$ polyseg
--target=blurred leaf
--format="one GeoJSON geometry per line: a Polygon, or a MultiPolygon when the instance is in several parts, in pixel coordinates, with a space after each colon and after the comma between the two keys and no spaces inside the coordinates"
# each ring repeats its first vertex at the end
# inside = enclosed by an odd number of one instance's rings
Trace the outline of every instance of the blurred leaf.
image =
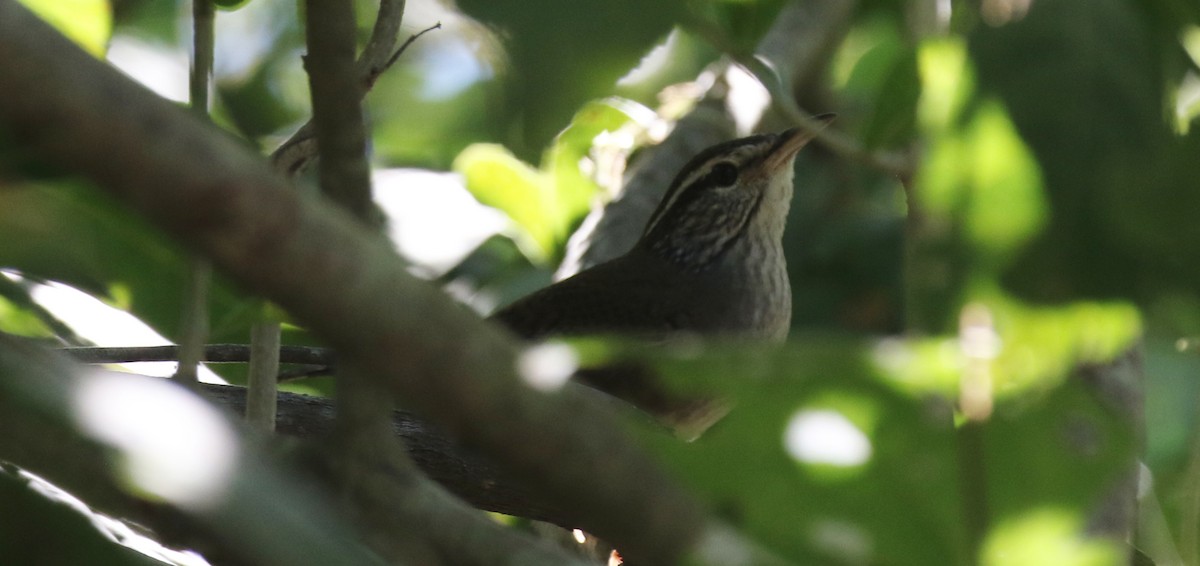
{"type": "Polygon", "coordinates": [[[474,144],[465,148],[455,161],[452,168],[464,176],[466,189],[482,204],[496,208],[509,216],[519,229],[516,235],[519,242],[527,254],[539,261],[548,261],[560,235],[557,230],[553,189],[550,181],[544,174],[518,159],[502,146],[491,144],[474,144]]]}
{"type": "MultiPolygon", "coordinates": [[[[60,281],[128,310],[167,337],[172,339],[177,334],[186,270],[183,254],[167,237],[102,194],[79,185],[64,182],[56,184],[14,186],[0,192],[0,258],[0,265],[34,277],[60,281]]],[[[242,342],[246,340],[250,323],[257,314],[258,301],[244,297],[218,278],[211,295],[212,341],[242,342]]]]}
{"type": "MultiPolygon", "coordinates": [[[[760,41],[774,22],[780,10],[786,2],[782,0],[685,0],[694,17],[706,24],[712,33],[707,34],[719,49],[738,56],[747,56],[752,54],[760,41]],[[713,38],[713,33],[720,34],[713,38]]],[[[690,27],[696,27],[697,21],[689,21],[690,27]]]]}
{"type": "Polygon", "coordinates": [[[480,44],[477,30],[447,24],[443,29],[425,35],[410,47],[392,68],[382,75],[367,99],[368,111],[375,153],[387,164],[446,169],[465,147],[480,140],[497,139],[506,130],[495,123],[512,117],[503,113],[501,86],[493,79],[495,72],[480,44]]]}
{"type": "Polygon", "coordinates": [[[971,260],[973,269],[993,272],[1001,266],[1044,225],[1047,216],[1039,171],[1036,163],[1001,109],[994,104],[983,104],[961,128],[936,136],[917,181],[917,194],[925,212],[931,216],[930,222],[945,223],[962,222],[962,236],[972,248],[971,260]]]}
{"type": "Polygon", "coordinates": [[[217,8],[227,11],[233,11],[245,6],[251,0],[213,0],[213,1],[217,8]]]}
{"type": "MultiPolygon", "coordinates": [[[[648,440],[676,473],[728,521],[795,562],[829,564],[961,564],[966,541],[962,513],[984,513],[989,526],[984,561],[1001,556],[1025,556],[1022,544],[1050,545],[1047,557],[1065,564],[1112,564],[1109,545],[1084,542],[1081,525],[1130,469],[1134,438],[1123,416],[1101,404],[1082,380],[1067,380],[1064,373],[1044,377],[1052,387],[1031,395],[1029,390],[1001,399],[992,419],[980,425],[980,461],[963,460],[961,432],[952,428],[950,404],[936,393],[962,371],[945,354],[958,348],[956,340],[941,338],[918,341],[850,342],[806,337],[780,349],[709,347],[704,352],[685,347],[656,364],[671,385],[690,391],[720,392],[736,399],[730,414],[694,443],[678,443],[650,434],[648,440]],[[981,481],[986,508],[969,508],[962,495],[964,474],[979,474],[967,483],[981,481]],[[1039,522],[1045,509],[1054,509],[1053,529],[1029,540],[1024,521],[1039,522]]],[[[997,372],[1027,371],[1014,365],[997,365],[997,372]]],[[[1068,373],[1085,358],[1078,358],[1061,369],[1068,373]]]]}
{"type": "Polygon", "coordinates": [[[582,162],[587,159],[596,136],[605,131],[615,131],[630,121],[628,106],[634,103],[614,99],[586,103],[543,156],[541,168],[536,170],[513,155],[504,147],[491,144],[474,144],[465,149],[454,162],[454,169],[464,175],[467,189],[482,203],[505,212],[518,227],[517,241],[531,258],[540,263],[556,263],[561,257],[567,239],[589,207],[598,190],[594,181],[580,169],[582,162]]]}
{"type": "MultiPolygon", "coordinates": [[[[24,309],[5,298],[0,297],[0,332],[29,337],[50,337],[54,335],[43,322],[32,313],[24,309]]],[[[0,285],[12,283],[0,276],[0,285]]]]}
{"type": "Polygon", "coordinates": [[[94,56],[101,58],[105,54],[109,38],[112,32],[112,10],[107,0],[19,0],[27,7],[62,33],[94,56]]]}
{"type": "Polygon", "coordinates": [[[995,521],[984,547],[984,563],[1009,565],[1058,564],[1116,565],[1124,562],[1116,545],[1086,538],[1086,526],[1090,519],[1135,472],[1135,442],[1131,424],[1115,411],[1100,405],[1093,390],[1080,379],[1070,380],[1036,404],[1020,403],[998,407],[997,413],[983,430],[989,511],[995,521]]]}
{"type": "Polygon", "coordinates": [[[863,93],[872,94],[876,92],[885,74],[884,70],[892,65],[903,49],[902,39],[893,22],[880,18],[870,18],[859,22],[848,30],[846,36],[833,54],[829,67],[831,85],[847,95],[857,96],[863,93]]]}
{"type": "Polygon", "coordinates": [[[967,58],[966,45],[958,39],[932,39],[923,41],[918,51],[918,64],[921,82],[921,89],[918,113],[922,127],[932,132],[950,129],[963,115],[975,92],[975,73],[967,58]]]}
{"type": "Polygon", "coordinates": [[[1196,401],[1200,396],[1200,380],[1195,379],[1200,373],[1200,357],[1195,350],[1180,352],[1175,340],[1159,339],[1148,339],[1145,348],[1146,382],[1145,386],[1146,444],[1145,455],[1148,465],[1157,470],[1167,470],[1177,466],[1181,468],[1192,448],[1192,439],[1197,422],[1196,401]]]}
{"type": "Polygon", "coordinates": [[[266,60],[260,61],[244,76],[222,77],[216,84],[222,110],[226,112],[240,134],[247,139],[256,140],[292,125],[305,116],[301,109],[292,104],[283,90],[286,85],[282,84],[283,67],[294,64],[291,53],[272,52],[266,60]]]}
{"type": "Polygon", "coordinates": [[[1087,538],[1083,534],[1085,525],[1079,514],[1058,508],[1048,507],[1030,511],[1019,516],[1005,519],[993,531],[986,542],[980,563],[987,566],[1101,566],[1121,564],[1125,562],[1123,555],[1126,551],[1114,542],[1087,538]]]}
{"type": "Polygon", "coordinates": [[[911,191],[919,209],[909,255],[908,306],[913,327],[936,332],[954,329],[961,304],[966,304],[969,289],[982,282],[995,280],[1047,223],[1048,210],[1041,172],[1031,150],[1025,144],[1002,106],[974,94],[974,74],[961,42],[950,40],[932,40],[921,45],[918,58],[922,85],[918,114],[928,147],[911,191]]]}
{"type": "Polygon", "coordinates": [[[616,81],[631,70],[652,46],[665,37],[682,13],[682,0],[647,3],[634,0],[615,0],[583,3],[552,0],[460,0],[457,5],[469,15],[494,27],[505,41],[510,63],[504,77],[508,92],[505,108],[496,110],[498,119],[506,123],[513,137],[510,144],[516,154],[528,160],[547,145],[553,136],[567,124],[571,116],[585,101],[612,93],[616,81]]]}
{"type": "Polygon", "coordinates": [[[1081,365],[1104,364],[1134,347],[1142,332],[1141,317],[1135,308],[1128,304],[1084,302],[1050,307],[1034,307],[997,295],[984,295],[979,304],[985,305],[993,312],[1001,349],[993,364],[996,377],[994,382],[997,397],[1012,397],[1029,388],[1044,390],[1055,386],[1075,368],[1081,365]]]}
{"type": "Polygon", "coordinates": [[[954,564],[963,537],[958,515],[951,421],[948,406],[893,389],[880,375],[871,360],[871,349],[850,343],[808,340],[775,352],[719,350],[693,358],[659,365],[676,384],[701,382],[707,387],[736,395],[736,408],[700,439],[690,444],[660,442],[654,446],[675,472],[705,497],[723,518],[796,563],[843,564],[954,564]]]}
{"type": "Polygon", "coordinates": [[[581,171],[581,163],[588,160],[596,137],[603,132],[615,132],[631,121],[631,113],[636,112],[635,103],[615,98],[588,102],[575,114],[569,126],[556,137],[547,155],[543,156],[543,169],[549,169],[554,179],[555,191],[559,204],[559,213],[567,222],[567,235],[575,229],[575,224],[588,210],[599,189],[592,177],[581,171]]]}
{"type": "Polygon", "coordinates": [[[921,91],[917,67],[917,55],[911,51],[902,52],[885,73],[869,118],[863,132],[863,143],[870,148],[897,146],[907,143],[913,133],[916,120],[916,107],[921,91]]]}
{"type": "Polygon", "coordinates": [[[1174,37],[1175,48],[1164,50],[1162,38],[1153,36],[1144,13],[1128,0],[1064,0],[1034,3],[1024,19],[998,27],[979,26],[968,42],[984,90],[997,93],[1004,101],[1014,124],[1040,164],[1051,207],[1050,224],[1005,279],[1012,287],[1041,300],[1084,296],[1107,297],[1119,295],[1146,299],[1167,287],[1200,285],[1200,258],[1196,248],[1179,245],[1199,236],[1191,211],[1200,209],[1200,192],[1195,191],[1195,156],[1200,147],[1198,134],[1182,140],[1173,135],[1164,105],[1168,58],[1183,56],[1174,37]]]}

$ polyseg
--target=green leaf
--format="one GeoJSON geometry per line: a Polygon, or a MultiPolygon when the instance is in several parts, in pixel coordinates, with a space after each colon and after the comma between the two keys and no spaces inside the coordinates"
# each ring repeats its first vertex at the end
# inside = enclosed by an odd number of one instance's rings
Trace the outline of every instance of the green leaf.
{"type": "Polygon", "coordinates": [[[505,147],[493,144],[474,144],[465,149],[454,162],[454,170],[464,175],[467,189],[483,204],[499,209],[510,217],[518,229],[515,235],[518,242],[529,257],[538,263],[555,263],[561,258],[566,241],[580,220],[587,212],[600,187],[581,168],[581,163],[589,159],[596,137],[603,132],[613,132],[630,122],[633,103],[614,98],[586,103],[545,153],[540,169],[535,169],[515,156],[505,147]]]}
{"type": "Polygon", "coordinates": [[[112,9],[107,0],[19,0],[28,8],[94,56],[103,58],[112,30],[112,9]]]}
{"type": "MultiPolygon", "coordinates": [[[[779,0],[689,0],[688,5],[695,17],[705,22],[719,37],[710,36],[718,48],[735,55],[747,56],[752,54],[760,41],[770,28],[779,12],[786,2],[779,0]]],[[[696,22],[692,21],[690,26],[695,28],[696,22]]]]}
{"type": "Polygon", "coordinates": [[[517,155],[530,159],[543,149],[584,102],[610,94],[619,78],[629,72],[650,48],[665,37],[682,13],[682,1],[674,0],[649,3],[636,0],[613,0],[602,2],[564,2],[556,0],[462,0],[457,4],[465,13],[492,26],[504,40],[509,60],[503,79],[508,88],[508,96],[501,107],[494,110],[496,118],[509,126],[501,130],[514,133],[509,143],[517,155]]]}
{"type": "Polygon", "coordinates": [[[916,108],[921,92],[916,53],[910,50],[900,54],[887,71],[878,92],[868,120],[863,131],[863,141],[866,146],[872,148],[896,146],[906,144],[912,136],[916,122],[916,108]]]}
{"type": "Polygon", "coordinates": [[[461,151],[452,168],[464,176],[466,188],[482,204],[496,208],[508,215],[519,229],[516,234],[518,242],[527,255],[540,261],[548,261],[560,236],[556,227],[555,204],[550,180],[542,173],[523,162],[502,146],[491,144],[474,144],[461,151]]]}
{"type": "Polygon", "coordinates": [[[810,340],[781,351],[720,351],[660,366],[676,383],[697,381],[737,396],[734,411],[692,444],[658,442],[655,446],[670,467],[709,502],[722,518],[795,563],[844,564],[954,564],[962,536],[957,507],[952,428],[949,411],[892,387],[876,369],[869,346],[810,340]]]}

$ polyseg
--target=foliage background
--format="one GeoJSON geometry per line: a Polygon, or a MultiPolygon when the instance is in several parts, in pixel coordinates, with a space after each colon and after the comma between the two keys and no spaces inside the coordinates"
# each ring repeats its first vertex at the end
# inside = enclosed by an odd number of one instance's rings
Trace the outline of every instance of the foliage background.
{"type": "MultiPolygon", "coordinates": [[[[669,376],[735,394],[743,407],[694,445],[652,444],[670,467],[726,518],[778,553],[800,563],[887,564],[1117,564],[1128,549],[1113,539],[1085,539],[1101,505],[1128,478],[1130,453],[1144,455],[1138,552],[1157,563],[1200,564],[1194,510],[1200,505],[1194,408],[1200,393],[1200,270],[1197,116],[1200,112],[1200,6],[1187,0],[1012,0],[883,2],[851,1],[815,81],[788,87],[806,112],[838,111],[837,127],[866,151],[904,156],[912,170],[899,176],[822,146],[806,149],[797,163],[797,190],[786,243],[795,295],[793,339],[783,351],[720,349],[661,361],[669,376]],[[863,440],[867,450],[844,460],[808,456],[792,442],[811,421],[842,446],[863,440]],[[1088,372],[1112,370],[1131,355],[1145,378],[1137,388],[1109,397],[1088,384],[1088,372]],[[984,409],[971,404],[978,382],[986,389],[984,409]]],[[[695,102],[696,78],[723,56],[745,60],[788,3],[780,1],[594,2],[461,0],[456,6],[410,1],[404,30],[444,25],[415,44],[367,97],[373,164],[396,175],[376,180],[400,245],[421,272],[482,313],[548,282],[590,207],[607,199],[619,172],[695,102]],[[473,233],[452,251],[431,251],[448,237],[439,221],[473,233]],[[417,170],[455,172],[454,178],[422,176],[417,170]],[[408,227],[436,214],[426,233],[408,227]]],[[[0,278],[0,330],[36,337],[67,335],[30,297],[40,282],[61,282],[131,313],[170,340],[177,334],[185,260],[174,243],[85,184],[23,162],[13,147],[0,147],[0,266],[15,277],[0,278]]],[[[294,2],[253,0],[219,15],[215,115],[218,124],[267,153],[308,116],[300,14],[294,2]]],[[[139,0],[30,2],[68,34],[146,83],[184,92],[169,73],[186,67],[187,5],[139,0]]],[[[211,308],[215,342],[245,342],[258,302],[219,280],[211,308]]],[[[786,127],[785,116],[769,108],[759,128],[786,127]]],[[[360,1],[361,32],[369,33],[373,6],[360,1]]],[[[302,329],[289,327],[285,342],[312,343],[302,329]]],[[[328,391],[328,383],[299,385],[305,391],[328,391]]],[[[237,382],[239,370],[222,368],[222,376],[237,382]]]]}

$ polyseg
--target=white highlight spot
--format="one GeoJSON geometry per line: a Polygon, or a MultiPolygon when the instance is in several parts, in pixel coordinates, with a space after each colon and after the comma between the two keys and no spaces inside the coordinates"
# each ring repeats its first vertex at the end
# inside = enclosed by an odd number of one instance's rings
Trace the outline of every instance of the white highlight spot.
{"type": "Polygon", "coordinates": [[[825,464],[846,467],[862,465],[868,461],[872,454],[872,447],[868,437],[843,415],[836,411],[825,409],[817,410],[802,410],[795,413],[786,427],[784,442],[788,454],[798,461],[809,464],[825,464]]]}
{"type": "MultiPolygon", "coordinates": [[[[169,345],[168,341],[132,314],[112,307],[90,295],[67,285],[50,281],[47,285],[35,285],[31,294],[35,301],[73,329],[77,334],[99,346],[130,347],[169,345]]],[[[143,362],[135,364],[113,364],[131,372],[164,377],[171,376],[176,372],[178,364],[174,362],[143,362]]],[[[202,365],[199,374],[200,381],[208,383],[225,383],[225,381],[202,365]]],[[[0,271],[0,275],[15,280],[20,279],[17,275],[0,271]]]]}
{"type": "Polygon", "coordinates": [[[553,342],[533,346],[525,350],[519,357],[517,361],[519,375],[533,388],[542,391],[551,392],[559,389],[567,382],[578,366],[578,356],[572,348],[566,344],[553,342]]]}
{"type": "Polygon", "coordinates": [[[205,507],[221,497],[237,464],[237,446],[235,433],[216,411],[178,386],[157,378],[139,378],[114,373],[99,371],[80,382],[73,398],[80,426],[99,439],[116,447],[122,452],[124,470],[136,488],[184,507],[205,507]]]}
{"type": "Polygon", "coordinates": [[[573,529],[572,534],[577,543],[582,544],[586,543],[586,535],[582,530],[578,529],[573,529]]]}
{"type": "Polygon", "coordinates": [[[117,35],[111,40],[106,57],[109,62],[140,83],[165,98],[178,102],[186,102],[188,98],[188,81],[189,65],[187,52],[172,46],[151,44],[126,35],[117,35]]]}
{"type": "Polygon", "coordinates": [[[389,235],[404,256],[415,262],[431,269],[438,275],[456,265],[483,241],[507,227],[509,221],[502,213],[482,205],[467,192],[459,175],[416,169],[386,169],[373,173],[377,202],[390,218],[389,235]]]}

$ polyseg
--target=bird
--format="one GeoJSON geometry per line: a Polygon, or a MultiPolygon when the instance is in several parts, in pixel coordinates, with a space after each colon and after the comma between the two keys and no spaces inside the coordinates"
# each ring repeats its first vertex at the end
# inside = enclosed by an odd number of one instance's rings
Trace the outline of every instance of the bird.
{"type": "MultiPolygon", "coordinates": [[[[633,248],[623,255],[580,272],[522,298],[494,313],[490,318],[523,339],[533,341],[553,337],[603,334],[662,340],[682,332],[706,338],[734,338],[777,342],[786,339],[791,321],[791,289],[781,242],[793,193],[793,158],[819,131],[794,128],[782,132],[762,134],[723,142],[701,151],[678,172],[633,248]]],[[[634,371],[635,376],[607,377],[608,384],[584,377],[584,381],[657,414],[680,412],[681,404],[656,387],[642,388],[645,371],[634,371]]],[[[823,127],[833,119],[833,113],[813,117],[823,127]]]]}

